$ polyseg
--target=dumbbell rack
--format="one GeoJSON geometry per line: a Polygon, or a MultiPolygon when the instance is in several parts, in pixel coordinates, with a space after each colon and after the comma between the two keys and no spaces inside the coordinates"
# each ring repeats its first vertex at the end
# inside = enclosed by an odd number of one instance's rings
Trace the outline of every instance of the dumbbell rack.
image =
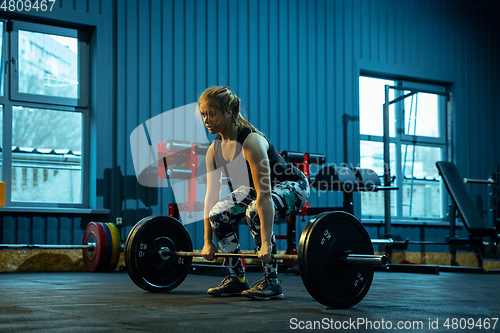
{"type": "MultiPolygon", "coordinates": [[[[339,191],[343,192],[343,203],[341,207],[311,207],[308,202],[296,215],[287,217],[287,235],[277,235],[276,239],[287,239],[287,254],[296,254],[296,222],[297,216],[313,216],[324,212],[341,211],[347,212],[353,215],[353,202],[354,192],[369,191],[381,191],[398,189],[397,187],[387,186],[382,186],[379,177],[373,170],[365,168],[353,168],[334,166],[326,166],[319,170],[314,179],[310,176],[310,164],[324,165],[326,159],[324,155],[315,153],[306,153],[283,151],[281,154],[287,161],[292,163],[301,170],[308,179],[312,188],[325,191],[339,191]]],[[[393,240],[383,243],[387,245],[395,245],[393,240]]],[[[378,240],[381,242],[385,240],[378,240]]]]}
{"type": "Polygon", "coordinates": [[[187,202],[175,204],[172,203],[168,205],[168,215],[179,220],[179,215],[180,211],[188,212],[203,211],[204,203],[196,200],[197,195],[196,184],[196,173],[199,161],[198,155],[205,154],[209,147],[209,144],[197,143],[192,144],[188,142],[170,140],[166,142],[159,142],[157,146],[158,152],[158,177],[163,179],[170,178],[184,179],[187,180],[187,202]]]}

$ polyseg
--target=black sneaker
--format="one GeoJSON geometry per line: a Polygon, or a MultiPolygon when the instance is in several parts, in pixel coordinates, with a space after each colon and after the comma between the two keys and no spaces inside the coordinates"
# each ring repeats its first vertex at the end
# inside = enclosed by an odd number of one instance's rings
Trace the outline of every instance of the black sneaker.
{"type": "Polygon", "coordinates": [[[250,286],[247,281],[241,282],[235,277],[231,276],[227,276],[221,283],[218,287],[208,289],[207,293],[214,296],[224,297],[231,296],[240,296],[243,291],[250,289],[250,286]]]}
{"type": "Polygon", "coordinates": [[[281,287],[279,283],[277,284],[265,277],[260,280],[254,283],[251,289],[242,292],[242,296],[248,297],[257,300],[283,299],[284,297],[281,287]]]}

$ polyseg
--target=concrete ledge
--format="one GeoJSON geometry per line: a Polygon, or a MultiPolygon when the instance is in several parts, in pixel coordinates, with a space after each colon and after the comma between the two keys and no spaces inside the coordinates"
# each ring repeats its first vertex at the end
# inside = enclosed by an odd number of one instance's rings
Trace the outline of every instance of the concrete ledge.
{"type": "MultiPolygon", "coordinates": [[[[53,272],[70,271],[75,272],[82,271],[86,271],[83,261],[83,257],[82,250],[37,250],[26,249],[22,250],[0,250],[0,272],[53,272]]],[[[124,267],[123,252],[117,267],[118,271],[122,265],[124,267]]]]}
{"type": "MultiPolygon", "coordinates": [[[[396,251],[392,253],[392,264],[410,264],[433,265],[444,267],[451,266],[451,255],[446,252],[430,252],[426,253],[416,252],[396,251]]],[[[458,252],[456,256],[458,262],[461,267],[478,268],[478,262],[474,252],[458,252]]],[[[494,269],[500,269],[500,260],[494,260],[484,259],[483,266],[484,270],[487,271],[494,269]]],[[[376,253],[380,255],[384,253],[376,253]]]]}

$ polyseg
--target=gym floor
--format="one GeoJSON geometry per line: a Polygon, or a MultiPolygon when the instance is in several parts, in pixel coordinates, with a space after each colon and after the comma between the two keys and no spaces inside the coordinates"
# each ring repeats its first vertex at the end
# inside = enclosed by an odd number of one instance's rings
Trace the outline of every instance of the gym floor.
{"type": "MultiPolygon", "coordinates": [[[[274,332],[310,329],[344,331],[433,331],[465,331],[470,332],[499,331],[500,325],[494,318],[500,317],[500,275],[463,273],[418,274],[387,272],[375,272],[373,283],[366,297],[354,307],[340,310],[328,308],[315,301],[305,289],[300,276],[281,273],[280,278],[285,296],[284,300],[254,301],[242,297],[216,298],[206,294],[207,289],[218,284],[222,277],[190,274],[179,287],[166,294],[155,294],[143,291],[132,282],[127,273],[117,271],[112,273],[65,272],[61,273],[0,273],[0,332],[95,332],[99,331],[114,332],[274,332]]],[[[262,273],[250,272],[246,276],[251,282],[260,279],[262,273]]]]}

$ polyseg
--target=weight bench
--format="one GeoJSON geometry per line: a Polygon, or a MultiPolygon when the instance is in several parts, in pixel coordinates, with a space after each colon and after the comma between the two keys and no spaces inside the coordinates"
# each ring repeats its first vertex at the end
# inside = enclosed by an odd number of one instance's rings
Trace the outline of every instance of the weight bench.
{"type": "Polygon", "coordinates": [[[463,178],[460,175],[456,166],[450,162],[440,161],[435,163],[451,198],[450,214],[450,237],[446,239],[450,247],[451,263],[454,266],[459,266],[456,260],[456,246],[465,245],[474,252],[478,261],[478,267],[483,268],[483,258],[499,258],[499,252],[497,247],[499,242],[499,234],[495,228],[490,227],[486,227],[480,215],[466,189],[463,178]],[[455,225],[457,212],[469,234],[469,238],[458,238],[455,234],[455,225]]]}

